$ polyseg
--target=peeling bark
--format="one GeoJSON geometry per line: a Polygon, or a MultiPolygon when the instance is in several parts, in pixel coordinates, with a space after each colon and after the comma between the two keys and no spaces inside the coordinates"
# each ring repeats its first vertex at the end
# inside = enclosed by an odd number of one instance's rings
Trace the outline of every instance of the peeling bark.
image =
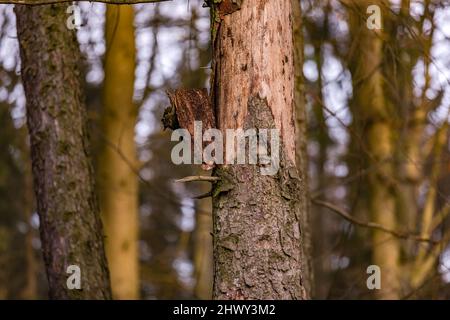
{"type": "Polygon", "coordinates": [[[94,191],[94,179],[87,138],[86,117],[79,68],[81,56],[74,32],[70,31],[66,28],[66,5],[48,5],[38,7],[16,6],[17,29],[20,46],[22,75],[27,102],[27,121],[31,142],[32,170],[39,217],[42,246],[49,286],[50,299],[107,299],[111,297],[107,265],[103,246],[102,229],[97,201],[94,191]],[[78,265],[81,270],[81,282],[82,290],[69,290],[65,284],[69,275],[66,272],[68,265],[78,265]]]}
{"type": "Polygon", "coordinates": [[[205,89],[179,89],[172,91],[168,91],[167,94],[171,102],[171,106],[166,110],[164,118],[162,119],[165,128],[177,129],[178,127],[188,129],[189,133],[194,137],[194,121],[202,121],[203,130],[205,130],[216,127],[215,116],[210,101],[207,90],[205,89]]]}

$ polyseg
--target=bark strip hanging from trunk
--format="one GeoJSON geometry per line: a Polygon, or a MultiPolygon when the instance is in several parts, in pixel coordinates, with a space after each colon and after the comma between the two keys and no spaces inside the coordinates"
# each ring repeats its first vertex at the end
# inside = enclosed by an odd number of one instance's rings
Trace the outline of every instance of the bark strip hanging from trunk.
{"type": "Polygon", "coordinates": [[[111,298],[108,269],[103,246],[102,229],[97,201],[94,191],[94,179],[88,144],[85,107],[83,100],[81,79],[79,69],[81,56],[75,34],[66,28],[66,5],[50,5],[36,7],[16,6],[17,28],[20,47],[22,76],[27,102],[27,121],[31,142],[32,170],[40,224],[41,240],[49,286],[50,299],[107,299],[111,298]],[[70,290],[67,286],[67,268],[71,265],[78,265],[81,271],[81,290],[70,290]]]}
{"type": "Polygon", "coordinates": [[[166,109],[163,120],[164,128],[170,128],[174,130],[178,128],[183,128],[188,129],[189,133],[194,137],[194,121],[202,121],[203,127],[205,130],[216,127],[215,116],[210,101],[207,90],[205,89],[180,89],[176,90],[166,91],[172,106],[166,109]]]}

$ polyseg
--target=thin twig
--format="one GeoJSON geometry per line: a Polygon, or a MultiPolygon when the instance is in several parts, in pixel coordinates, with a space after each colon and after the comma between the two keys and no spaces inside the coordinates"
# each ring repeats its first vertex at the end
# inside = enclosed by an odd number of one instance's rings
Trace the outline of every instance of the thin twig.
{"type": "Polygon", "coordinates": [[[331,203],[322,200],[316,199],[311,199],[311,202],[317,205],[322,206],[329,209],[348,221],[352,223],[361,227],[376,229],[392,235],[398,238],[405,239],[410,239],[421,242],[436,243],[434,240],[409,233],[405,233],[398,231],[390,229],[380,224],[372,222],[365,222],[357,219],[353,217],[342,209],[331,203]]]}
{"type": "Polygon", "coordinates": [[[213,193],[214,192],[210,191],[206,193],[198,196],[193,197],[193,199],[199,200],[211,197],[213,197],[213,193]]]}
{"type": "Polygon", "coordinates": [[[222,180],[218,177],[210,176],[187,176],[187,177],[180,179],[174,181],[179,182],[195,182],[199,181],[208,182],[216,182],[222,180]]]}
{"type": "MultiPolygon", "coordinates": [[[[34,6],[39,5],[44,5],[64,3],[73,2],[73,0],[0,0],[0,4],[14,4],[34,6]]],[[[97,2],[109,4],[123,5],[149,3],[163,2],[168,1],[173,1],[171,0],[82,0],[78,2],[97,2]]]]}

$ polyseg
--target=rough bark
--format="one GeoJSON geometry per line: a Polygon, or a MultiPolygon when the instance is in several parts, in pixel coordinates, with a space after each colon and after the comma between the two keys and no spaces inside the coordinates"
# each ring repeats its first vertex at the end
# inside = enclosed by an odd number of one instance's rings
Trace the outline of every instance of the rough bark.
{"type": "Polygon", "coordinates": [[[134,139],[138,110],[133,100],[135,73],[135,60],[136,52],[134,40],[134,10],[132,6],[116,6],[108,5],[106,17],[106,45],[108,49],[105,59],[105,75],[101,121],[102,143],[98,157],[98,178],[100,206],[105,228],[106,239],[105,244],[111,277],[111,286],[114,299],[139,299],[138,236],[138,178],[135,173],[138,164],[136,148],[134,139]]]}
{"type": "Polygon", "coordinates": [[[242,128],[277,128],[281,131],[280,169],[275,176],[263,176],[256,165],[225,165],[217,167],[214,174],[222,179],[213,189],[214,247],[215,271],[213,295],[215,299],[305,299],[307,295],[303,282],[304,275],[301,230],[304,219],[303,193],[305,189],[296,168],[294,101],[294,71],[291,0],[250,0],[238,1],[224,0],[214,2],[212,9],[213,70],[212,87],[212,99],[218,128],[222,130],[242,128]]]}
{"type": "MultiPolygon", "coordinates": [[[[350,28],[352,39],[352,48],[350,56],[350,63],[353,81],[353,98],[351,104],[354,121],[360,124],[355,129],[356,139],[362,139],[365,147],[363,156],[366,160],[366,165],[369,170],[367,178],[367,209],[372,221],[392,230],[398,230],[397,221],[395,189],[392,180],[394,172],[393,168],[394,150],[394,132],[390,118],[390,111],[385,94],[383,77],[381,67],[383,60],[383,37],[382,30],[369,30],[366,26],[366,9],[371,4],[377,4],[382,8],[387,8],[386,0],[351,2],[350,11],[350,28]]],[[[378,297],[384,299],[398,299],[400,292],[400,284],[399,280],[400,272],[400,245],[397,239],[390,235],[381,231],[373,231],[372,240],[372,262],[381,268],[382,275],[382,289],[377,291],[378,297]]]]}
{"type": "Polygon", "coordinates": [[[111,297],[107,264],[103,247],[102,230],[97,201],[94,191],[94,182],[92,166],[90,159],[86,123],[86,116],[79,70],[80,54],[75,33],[66,29],[66,5],[49,5],[37,7],[16,6],[17,29],[20,46],[22,76],[27,102],[27,123],[30,135],[33,178],[39,216],[41,239],[48,280],[50,299],[107,299],[111,297]],[[69,290],[65,284],[69,275],[66,272],[69,265],[78,265],[81,270],[81,290],[69,290]]]}

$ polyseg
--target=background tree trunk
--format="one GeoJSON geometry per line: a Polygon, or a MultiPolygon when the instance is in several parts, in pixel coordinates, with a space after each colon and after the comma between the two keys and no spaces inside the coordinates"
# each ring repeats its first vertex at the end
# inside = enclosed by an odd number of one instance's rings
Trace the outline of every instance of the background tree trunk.
{"type": "MultiPolygon", "coordinates": [[[[27,224],[27,229],[24,242],[25,248],[26,274],[26,282],[21,295],[23,299],[27,299],[29,300],[37,298],[37,262],[35,256],[35,251],[32,244],[33,238],[35,234],[31,222],[32,215],[35,210],[35,201],[33,193],[33,181],[29,156],[29,152],[28,147],[23,151],[28,161],[24,170],[24,193],[23,197],[24,205],[24,217],[27,224]]],[[[25,136],[25,126],[24,128],[23,133],[24,139],[22,140],[26,141],[25,136]]]]}
{"type": "Polygon", "coordinates": [[[307,119],[305,95],[303,71],[303,52],[304,48],[303,41],[303,27],[301,6],[299,0],[292,0],[292,13],[293,33],[294,55],[295,89],[294,97],[296,126],[296,161],[298,172],[305,188],[305,192],[300,193],[303,214],[302,229],[303,249],[304,257],[303,261],[304,273],[304,285],[307,292],[308,296],[312,296],[314,289],[314,281],[312,251],[312,242],[310,226],[311,217],[310,216],[310,209],[308,183],[307,129],[307,119]]]}
{"type": "Polygon", "coordinates": [[[41,240],[49,285],[49,298],[60,299],[107,299],[111,297],[107,264],[103,247],[102,230],[97,201],[94,191],[94,180],[88,145],[86,122],[86,113],[83,98],[79,67],[81,61],[79,49],[74,32],[66,29],[66,5],[49,5],[33,7],[17,5],[16,9],[18,39],[20,44],[22,76],[27,102],[27,121],[31,142],[32,169],[40,223],[41,240]],[[66,283],[69,276],[66,272],[68,265],[78,265],[81,270],[81,290],[68,290],[66,283]]]}
{"type": "Polygon", "coordinates": [[[105,243],[111,276],[111,284],[114,299],[139,299],[138,236],[138,178],[134,170],[138,167],[136,149],[134,138],[136,134],[134,130],[137,118],[137,107],[133,102],[136,51],[134,40],[134,10],[132,6],[120,6],[108,5],[106,17],[106,42],[107,50],[105,60],[105,77],[103,97],[103,109],[101,114],[102,144],[99,154],[98,171],[98,178],[101,213],[104,220],[106,239],[105,243]]]}
{"type": "Polygon", "coordinates": [[[294,101],[295,84],[293,51],[292,8],[291,0],[270,0],[266,1],[250,0],[243,1],[239,11],[235,2],[225,0],[212,5],[213,70],[212,93],[218,128],[225,133],[225,129],[276,128],[280,130],[280,169],[274,177],[261,175],[258,165],[223,165],[215,170],[215,174],[223,179],[213,189],[214,244],[215,274],[213,294],[215,299],[305,299],[307,295],[303,281],[304,276],[301,231],[305,212],[302,194],[305,188],[296,168],[294,101]]]}
{"type": "MultiPolygon", "coordinates": [[[[213,271],[213,246],[211,232],[212,234],[212,206],[210,197],[198,201],[196,213],[196,225],[194,233],[194,255],[193,259],[194,263],[196,284],[194,290],[195,296],[200,299],[205,300],[210,300],[212,297],[213,271]]],[[[202,194],[206,194],[209,190],[207,185],[203,184],[199,189],[202,190],[202,194]]],[[[198,174],[202,174],[201,170],[198,174]]]]}
{"type": "MultiPolygon", "coordinates": [[[[397,221],[395,188],[393,183],[394,135],[391,119],[391,110],[385,95],[382,67],[383,57],[383,37],[382,30],[369,30],[366,25],[366,10],[369,5],[376,4],[383,10],[387,10],[389,4],[384,0],[366,1],[352,2],[350,9],[350,27],[352,39],[352,48],[350,52],[352,78],[353,82],[353,98],[351,104],[354,122],[357,130],[358,138],[363,140],[365,147],[361,156],[366,160],[366,165],[369,171],[367,178],[367,210],[372,221],[392,230],[398,230],[397,221]]],[[[398,239],[384,232],[374,230],[372,237],[372,263],[381,267],[382,288],[376,292],[381,299],[398,299],[400,286],[399,280],[400,272],[400,245],[398,239]]]]}

